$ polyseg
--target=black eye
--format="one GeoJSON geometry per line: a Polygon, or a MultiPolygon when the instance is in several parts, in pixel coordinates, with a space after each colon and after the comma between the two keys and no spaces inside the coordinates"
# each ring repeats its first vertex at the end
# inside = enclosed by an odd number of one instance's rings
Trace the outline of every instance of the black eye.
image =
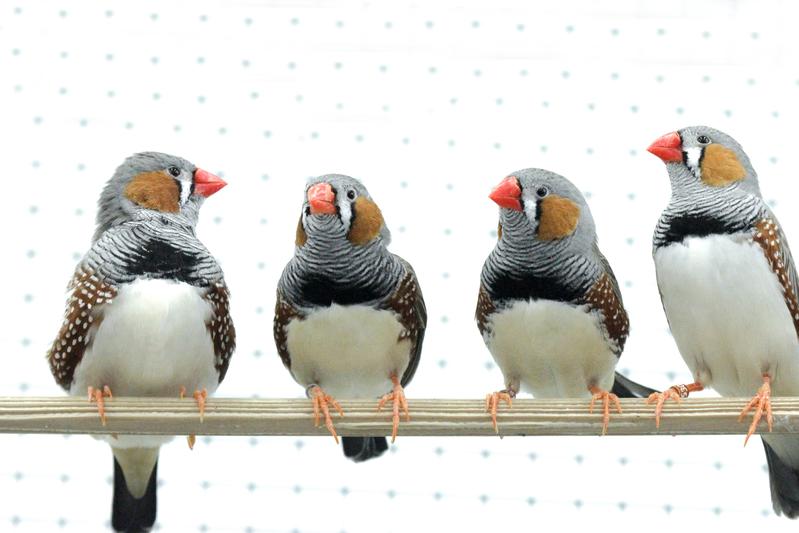
{"type": "Polygon", "coordinates": [[[180,176],[181,172],[179,168],[175,166],[172,166],[168,168],[168,172],[174,177],[176,177],[180,176]]]}
{"type": "Polygon", "coordinates": [[[544,186],[540,186],[536,191],[536,193],[539,198],[543,198],[547,196],[549,193],[549,189],[544,186]]]}
{"type": "Polygon", "coordinates": [[[355,190],[351,189],[347,191],[347,197],[349,200],[353,200],[356,198],[356,194],[355,190]]]}
{"type": "Polygon", "coordinates": [[[711,141],[708,136],[704,135],[700,135],[697,139],[697,142],[704,145],[705,144],[709,144],[711,141]]]}

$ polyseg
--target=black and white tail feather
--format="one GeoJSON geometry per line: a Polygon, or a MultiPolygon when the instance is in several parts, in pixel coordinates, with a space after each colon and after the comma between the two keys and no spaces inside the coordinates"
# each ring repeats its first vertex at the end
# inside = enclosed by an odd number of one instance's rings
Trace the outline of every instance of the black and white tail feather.
{"type": "Polygon", "coordinates": [[[153,468],[145,494],[140,498],[135,498],[128,489],[121,466],[114,457],[114,484],[112,508],[112,526],[115,531],[126,533],[137,533],[150,531],[154,525],[156,519],[157,501],[157,461],[153,468]]]}
{"type": "Polygon", "coordinates": [[[342,445],[345,456],[355,462],[361,462],[381,456],[388,448],[388,442],[386,437],[342,437],[342,445]]]}
{"type": "Polygon", "coordinates": [[[658,391],[655,390],[642,385],[627,378],[618,372],[615,372],[614,379],[614,383],[611,392],[615,394],[620,398],[648,398],[649,395],[658,391]]]}

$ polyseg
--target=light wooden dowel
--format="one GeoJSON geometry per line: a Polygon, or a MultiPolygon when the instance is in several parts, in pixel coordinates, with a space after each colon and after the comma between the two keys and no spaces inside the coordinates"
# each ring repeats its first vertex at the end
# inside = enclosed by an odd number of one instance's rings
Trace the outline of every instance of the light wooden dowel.
{"type": "MultiPolygon", "coordinates": [[[[142,398],[116,398],[106,401],[107,426],[101,425],[96,406],[81,398],[51,397],[0,397],[0,433],[151,434],[171,435],[292,436],[327,436],[326,428],[314,428],[310,401],[302,399],[253,399],[211,398],[208,402],[204,422],[200,422],[196,405],[192,399],[142,398]]],[[[623,415],[612,412],[608,435],[655,435],[742,434],[747,431],[752,416],[738,423],[738,414],[749,399],[713,398],[709,399],[685,399],[681,405],[667,404],[659,431],[655,427],[652,407],[641,400],[622,400],[623,415]]],[[[601,413],[588,414],[588,400],[550,400],[516,399],[511,410],[502,404],[498,418],[501,435],[598,435],[601,430],[601,413]]],[[[399,436],[491,436],[494,432],[482,400],[439,400],[409,400],[411,420],[401,419],[399,436]]],[[[390,411],[376,412],[376,401],[340,401],[346,416],[333,415],[338,434],[345,436],[390,435],[390,411]]],[[[773,433],[799,433],[799,398],[774,398],[772,402],[774,417],[773,433]]],[[[764,417],[758,432],[767,431],[764,417]]]]}

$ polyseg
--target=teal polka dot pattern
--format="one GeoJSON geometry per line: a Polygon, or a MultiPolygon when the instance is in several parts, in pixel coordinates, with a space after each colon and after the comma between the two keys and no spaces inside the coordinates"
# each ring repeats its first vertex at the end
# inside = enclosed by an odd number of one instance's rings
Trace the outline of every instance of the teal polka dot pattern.
{"type": "MultiPolygon", "coordinates": [[[[799,211],[789,208],[797,190],[793,159],[799,122],[799,86],[792,26],[779,23],[799,16],[799,7],[778,0],[667,4],[654,0],[614,4],[577,0],[568,3],[494,2],[345,2],[130,2],[47,0],[0,4],[0,132],[4,166],[0,240],[5,286],[0,314],[0,353],[7,365],[0,375],[0,395],[60,395],[43,357],[62,320],[66,281],[90,242],[97,197],[106,179],[129,153],[146,150],[173,152],[225,177],[231,185],[204,205],[198,233],[225,268],[239,337],[237,350],[219,396],[300,397],[304,394],[281,365],[270,334],[277,277],[291,253],[302,188],[308,176],[338,171],[364,179],[393,231],[392,249],[415,264],[431,316],[420,366],[408,397],[480,398],[502,385],[501,375],[484,346],[473,321],[480,269],[496,238],[496,208],[486,195],[509,172],[536,165],[570,177],[589,197],[602,248],[618,276],[631,320],[631,333],[619,369],[656,389],[691,380],[669,333],[658,297],[649,243],[656,220],[668,200],[669,186],[663,164],[644,150],[657,136],[690,124],[708,124],[729,132],[745,146],[759,173],[764,197],[775,206],[790,239],[799,239],[799,211]]],[[[732,520],[742,529],[792,530],[795,525],[772,514],[763,452],[756,442],[742,449],[740,437],[631,438],[400,438],[380,461],[357,465],[347,462],[330,438],[201,438],[191,453],[181,438],[163,448],[159,472],[159,529],[164,531],[331,532],[364,533],[431,530],[431,516],[446,517],[448,528],[463,532],[545,526],[637,528],[656,521],[665,530],[717,528],[732,520]]],[[[85,436],[3,435],[0,468],[0,531],[107,531],[112,459],[107,446],[85,436]]]]}

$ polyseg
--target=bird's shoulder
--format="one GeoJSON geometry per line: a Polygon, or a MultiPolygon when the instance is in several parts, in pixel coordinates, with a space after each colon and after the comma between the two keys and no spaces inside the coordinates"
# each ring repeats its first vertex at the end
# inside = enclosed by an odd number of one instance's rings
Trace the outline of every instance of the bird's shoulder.
{"type": "Polygon", "coordinates": [[[399,256],[393,255],[401,266],[399,278],[394,289],[380,304],[380,308],[392,310],[401,317],[401,321],[406,328],[412,326],[416,329],[425,327],[427,320],[427,310],[417,276],[411,264],[399,256]]]}
{"type": "Polygon", "coordinates": [[[594,244],[594,252],[600,268],[592,284],[583,297],[583,302],[591,309],[599,312],[602,320],[603,331],[613,350],[617,356],[621,354],[629,334],[629,318],[624,305],[618,282],[609,262],[601,252],[596,244],[594,244]]]}
{"type": "Polygon", "coordinates": [[[483,283],[481,281],[478,294],[477,306],[475,313],[475,319],[481,335],[485,336],[490,328],[489,324],[491,316],[497,309],[497,308],[483,283]]]}
{"type": "Polygon", "coordinates": [[[70,280],[67,290],[68,296],[62,325],[47,354],[50,369],[58,384],[68,390],[73,379],[75,369],[81,361],[86,350],[92,343],[96,330],[102,322],[106,306],[111,305],[119,290],[117,285],[102,279],[92,270],[83,266],[79,266],[70,280]]]}
{"type": "Polygon", "coordinates": [[[288,348],[288,332],[287,327],[291,321],[298,318],[303,319],[305,315],[284,293],[279,287],[276,294],[275,312],[273,322],[273,334],[278,353],[284,365],[289,369],[291,368],[291,360],[288,348]]]}
{"type": "Polygon", "coordinates": [[[412,379],[419,364],[427,322],[427,310],[417,276],[412,266],[399,256],[394,255],[402,267],[399,281],[395,289],[382,303],[380,307],[394,312],[402,326],[398,341],[408,340],[411,344],[410,360],[401,378],[401,386],[406,386],[412,379]]]}
{"type": "Polygon", "coordinates": [[[751,231],[752,241],[760,247],[769,266],[780,285],[786,305],[799,338],[799,300],[797,296],[798,285],[796,269],[785,233],[774,214],[769,209],[766,214],[755,223],[751,231]]]}
{"type": "Polygon", "coordinates": [[[230,313],[230,292],[224,279],[218,279],[203,290],[203,298],[211,308],[211,315],[205,324],[213,345],[215,357],[215,367],[219,375],[219,384],[223,381],[236,345],[236,331],[230,313]]]}

